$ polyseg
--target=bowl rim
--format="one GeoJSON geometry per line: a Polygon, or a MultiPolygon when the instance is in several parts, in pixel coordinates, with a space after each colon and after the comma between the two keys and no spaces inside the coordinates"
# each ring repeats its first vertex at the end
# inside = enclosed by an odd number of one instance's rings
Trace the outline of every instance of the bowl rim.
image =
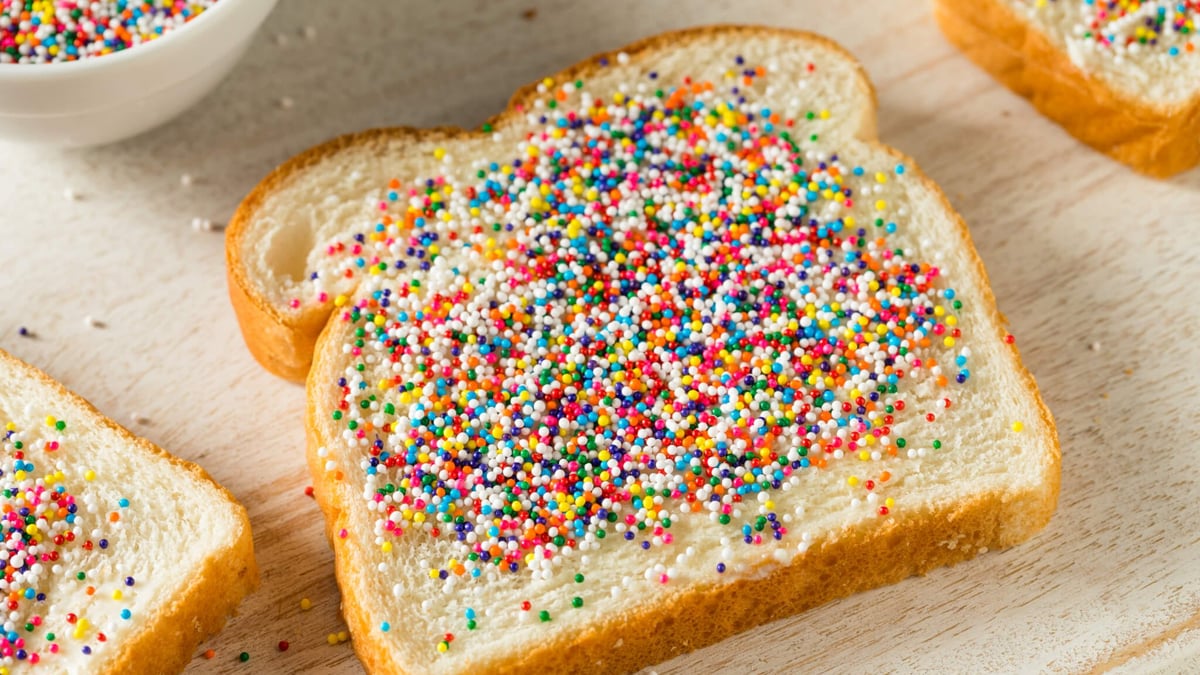
{"type": "Polygon", "coordinates": [[[146,54],[155,49],[163,49],[161,43],[168,41],[174,36],[189,30],[195,25],[208,20],[209,15],[225,11],[224,8],[245,0],[219,0],[210,7],[181,26],[166,33],[151,42],[143,43],[117,53],[71,61],[34,64],[0,64],[0,80],[36,79],[52,75],[79,74],[88,69],[94,70],[117,67],[122,63],[146,54]]]}

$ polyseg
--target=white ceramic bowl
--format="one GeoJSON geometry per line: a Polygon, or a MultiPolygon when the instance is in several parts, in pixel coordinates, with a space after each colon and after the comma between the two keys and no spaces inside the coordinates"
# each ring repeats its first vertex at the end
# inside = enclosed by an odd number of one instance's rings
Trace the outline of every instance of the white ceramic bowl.
{"type": "Polygon", "coordinates": [[[223,79],[246,49],[256,31],[275,4],[277,0],[221,0],[193,20],[151,42],[117,53],[70,62],[43,64],[0,64],[0,140],[62,146],[89,146],[120,140],[162,124],[196,103],[223,79]]]}

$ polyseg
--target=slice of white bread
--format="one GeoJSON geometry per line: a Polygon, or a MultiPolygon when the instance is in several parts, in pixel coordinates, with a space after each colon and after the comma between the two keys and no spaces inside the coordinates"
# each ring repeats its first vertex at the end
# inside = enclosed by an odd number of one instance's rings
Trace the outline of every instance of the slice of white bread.
{"type": "Polygon", "coordinates": [[[1167,177],[1200,164],[1200,34],[1200,5],[1193,0],[1148,0],[1141,2],[1092,2],[1088,0],[935,0],[935,13],[942,30],[954,45],[1013,91],[1029,99],[1037,109],[1081,141],[1140,172],[1156,177],[1167,177]]]}
{"type": "Polygon", "coordinates": [[[241,204],[226,235],[231,295],[247,342],[263,366],[287,378],[308,374],[308,459],[334,551],[345,616],[358,654],[370,672],[618,672],[634,670],[805,608],[1025,540],[1046,524],[1057,501],[1060,459],[1055,427],[1006,330],[965,227],[939,190],[906,157],[876,142],[874,92],[857,62],[840,47],[814,34],[768,28],[718,26],[665,34],[591,59],[524,89],[480,134],[453,129],[383,129],[345,136],[302,153],[275,170],[241,204]],[[794,359],[763,352],[787,338],[794,359]]]}
{"type": "Polygon", "coordinates": [[[0,350],[0,523],[7,546],[0,552],[6,572],[0,583],[9,607],[0,640],[0,672],[45,671],[59,673],[167,673],[183,671],[201,641],[218,631],[258,580],[246,511],[199,467],[172,456],[147,441],[137,438],[38,370],[0,350]]]}

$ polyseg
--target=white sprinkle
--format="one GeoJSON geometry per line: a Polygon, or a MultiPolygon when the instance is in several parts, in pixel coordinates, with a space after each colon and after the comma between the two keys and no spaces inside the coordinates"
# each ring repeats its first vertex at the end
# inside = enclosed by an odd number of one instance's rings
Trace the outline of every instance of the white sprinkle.
{"type": "Polygon", "coordinates": [[[102,321],[96,319],[89,315],[84,318],[84,322],[88,327],[97,328],[105,328],[106,324],[102,321]]]}
{"type": "Polygon", "coordinates": [[[317,35],[317,30],[315,26],[309,25],[304,27],[302,32],[304,37],[309,40],[314,40],[317,35]]]}
{"type": "Polygon", "coordinates": [[[63,194],[64,198],[69,201],[75,201],[79,199],[78,194],[71,188],[69,187],[64,189],[63,194]]]}
{"type": "Polygon", "coordinates": [[[285,96],[279,99],[279,106],[284,109],[291,109],[294,105],[294,100],[290,97],[285,96]]]}
{"type": "Polygon", "coordinates": [[[135,425],[144,425],[148,423],[148,420],[137,412],[130,413],[130,421],[135,425]]]}
{"type": "Polygon", "coordinates": [[[1098,352],[1101,351],[1101,343],[1097,341],[1093,341],[1088,347],[1090,351],[1098,352]]]}
{"type": "Polygon", "coordinates": [[[193,183],[193,177],[189,174],[185,173],[180,176],[180,185],[184,187],[190,187],[193,183]]]}

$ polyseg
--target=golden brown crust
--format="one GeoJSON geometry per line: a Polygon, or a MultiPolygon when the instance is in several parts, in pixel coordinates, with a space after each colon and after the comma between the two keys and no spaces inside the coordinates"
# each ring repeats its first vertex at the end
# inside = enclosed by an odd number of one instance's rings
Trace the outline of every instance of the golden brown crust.
{"type": "MultiPolygon", "coordinates": [[[[1060,456],[1053,421],[1015,347],[1010,347],[1014,363],[1036,400],[1050,438],[1039,439],[1054,450],[1045,457],[1046,483],[1023,492],[1002,492],[980,495],[968,503],[936,505],[923,512],[909,512],[851,530],[818,545],[790,565],[779,568],[761,579],[744,578],[727,585],[714,585],[672,595],[641,613],[611,617],[584,634],[562,636],[514,661],[497,657],[470,667],[480,672],[629,672],[718,641],[750,627],[865,590],[973,557],[983,547],[1004,547],[1024,541],[1047,523],[1058,500],[1060,456]],[[642,627],[638,631],[616,630],[631,623],[642,627]],[[624,641],[620,649],[613,649],[617,635],[624,641]],[[957,537],[954,547],[945,545],[951,536],[957,537]]],[[[307,420],[308,464],[314,479],[314,495],[323,512],[343,599],[343,611],[356,652],[369,672],[403,673],[392,649],[367,614],[361,588],[350,581],[368,571],[356,569],[350,545],[339,533],[351,527],[345,507],[357,496],[338,471],[328,472],[317,449],[337,440],[323,435],[317,404],[328,382],[325,376],[337,370],[341,353],[325,345],[341,337],[334,321],[312,332],[302,332],[278,314],[247,281],[239,263],[241,231],[265,195],[299,170],[348,147],[404,137],[425,138],[412,129],[380,129],[340,138],[310,150],[279,168],[240,207],[228,237],[231,293],[244,295],[239,314],[249,344],[265,367],[290,379],[309,371],[307,420]],[[260,313],[258,317],[242,316],[247,311],[260,313]],[[310,372],[306,360],[315,356],[310,372]],[[261,334],[254,326],[268,326],[261,334]]],[[[654,48],[675,49],[690,37],[721,31],[779,32],[818,42],[852,58],[830,40],[806,33],[757,28],[710,27],[657,36],[622,49],[631,56],[654,48]]],[[[983,291],[983,306],[989,307],[997,326],[1003,326],[980,259],[971,245],[965,223],[954,214],[983,291]]],[[[858,136],[874,141],[875,94],[860,68],[860,79],[873,101],[858,136]]],[[[612,58],[615,52],[591,58],[558,74],[555,78],[585,77],[602,57],[612,58]]],[[[508,111],[493,119],[493,124],[536,95],[534,84],[514,94],[508,111]]],[[[938,187],[922,175],[920,179],[949,212],[955,213],[938,187]]],[[[437,130],[451,137],[468,133],[456,130],[437,130]]],[[[889,149],[899,160],[911,165],[911,160],[889,149]]]]}
{"type": "Polygon", "coordinates": [[[1065,51],[1054,45],[1048,37],[999,0],[935,0],[935,16],[947,38],[970,58],[1014,92],[1030,100],[1037,109],[1081,141],[1144,174],[1164,178],[1200,165],[1200,95],[1175,107],[1159,107],[1119,91],[1098,78],[1091,77],[1074,65],[1065,51]]]}
{"type": "Polygon", "coordinates": [[[218,490],[237,514],[241,524],[236,540],[209,556],[189,586],[149,620],[139,631],[121,645],[120,650],[105,672],[112,674],[181,672],[191,660],[196,647],[223,627],[227,617],[233,614],[243,597],[258,587],[258,571],[254,556],[250,525],[245,510],[225,488],[215,481],[200,466],[174,456],[145,439],[136,436],[101,413],[86,400],[72,392],[42,371],[0,349],[0,363],[22,372],[24,376],[53,389],[66,406],[75,408],[97,425],[117,434],[125,446],[133,446],[170,464],[218,490]]]}

